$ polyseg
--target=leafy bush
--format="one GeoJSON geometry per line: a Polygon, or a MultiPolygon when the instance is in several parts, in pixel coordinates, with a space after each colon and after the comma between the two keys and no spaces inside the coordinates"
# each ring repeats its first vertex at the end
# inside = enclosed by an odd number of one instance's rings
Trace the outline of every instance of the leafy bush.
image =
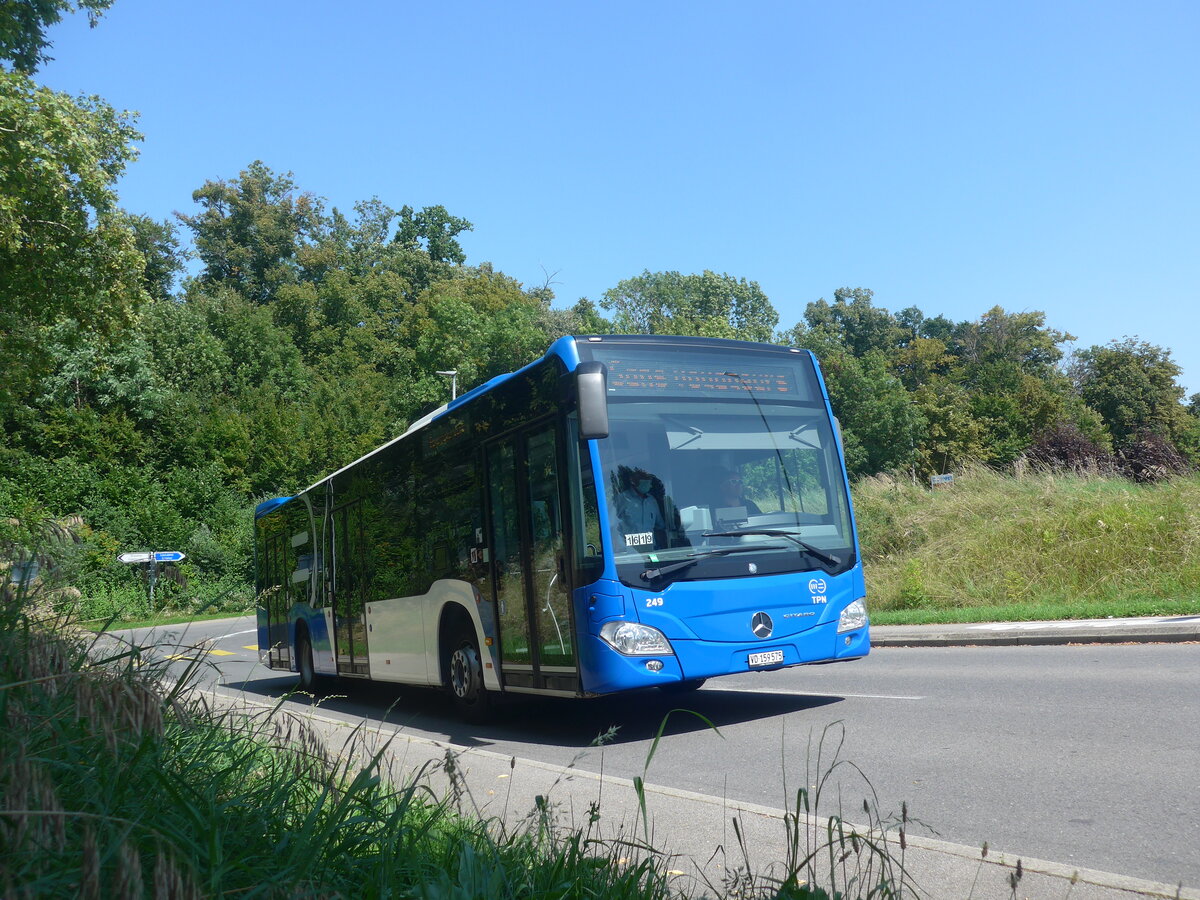
{"type": "Polygon", "coordinates": [[[1119,464],[1123,474],[1140,483],[1162,481],[1189,471],[1190,467],[1187,462],[1170,441],[1157,433],[1149,432],[1141,432],[1136,439],[1120,449],[1118,453],[1119,464]]]}
{"type": "Polygon", "coordinates": [[[55,558],[60,578],[82,594],[70,610],[85,619],[140,619],[165,609],[183,612],[207,610],[239,612],[250,606],[252,571],[252,502],[224,484],[215,464],[171,469],[162,474],[143,466],[96,465],[68,457],[55,461],[12,449],[0,451],[0,518],[24,523],[74,521],[71,531],[78,545],[68,555],[61,546],[55,558]],[[140,550],[182,550],[188,558],[177,570],[163,570],[154,610],[149,607],[142,567],[122,564],[116,558],[122,552],[140,550]]]}
{"type": "Polygon", "coordinates": [[[1030,461],[1046,469],[1079,473],[1108,473],[1112,471],[1114,462],[1111,454],[1088,436],[1073,422],[1061,422],[1041,432],[1035,439],[1028,451],[1027,456],[1030,461]]]}

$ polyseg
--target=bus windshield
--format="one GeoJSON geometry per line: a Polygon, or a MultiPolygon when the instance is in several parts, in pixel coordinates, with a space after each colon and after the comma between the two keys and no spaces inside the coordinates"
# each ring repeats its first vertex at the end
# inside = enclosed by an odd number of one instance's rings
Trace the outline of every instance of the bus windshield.
{"type": "Polygon", "coordinates": [[[631,586],[658,590],[667,582],[821,570],[834,575],[855,564],[854,542],[839,449],[808,355],[788,357],[773,353],[764,365],[760,355],[733,352],[697,352],[693,363],[673,357],[670,372],[659,372],[627,353],[595,354],[609,365],[609,438],[598,442],[613,551],[620,580],[631,586]]]}

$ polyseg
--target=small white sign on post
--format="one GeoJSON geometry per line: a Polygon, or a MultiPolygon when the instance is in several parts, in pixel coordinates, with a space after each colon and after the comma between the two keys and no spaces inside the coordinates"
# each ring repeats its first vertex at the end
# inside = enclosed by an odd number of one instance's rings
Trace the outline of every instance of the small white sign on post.
{"type": "Polygon", "coordinates": [[[953,484],[954,480],[954,474],[941,474],[939,475],[930,476],[930,482],[931,488],[953,484]]]}
{"type": "Polygon", "coordinates": [[[140,564],[146,566],[148,596],[151,610],[154,606],[154,594],[158,573],[158,564],[163,563],[173,563],[182,561],[187,556],[181,551],[137,551],[122,553],[117,557],[119,562],[130,564],[140,564]]]}

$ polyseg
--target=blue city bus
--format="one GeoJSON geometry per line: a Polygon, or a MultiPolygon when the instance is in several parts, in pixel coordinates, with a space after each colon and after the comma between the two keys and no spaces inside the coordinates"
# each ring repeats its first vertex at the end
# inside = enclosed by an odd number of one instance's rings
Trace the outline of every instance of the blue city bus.
{"type": "Polygon", "coordinates": [[[417,421],[404,434],[293,496],[264,501],[255,512],[258,642],[266,666],[299,673],[300,688],[312,691],[323,678],[356,678],[445,688],[468,720],[485,716],[497,694],[511,693],[588,697],[635,689],[692,690],[713,676],[861,658],[870,651],[864,580],[839,434],[817,362],[807,350],[737,341],[664,336],[584,336],[559,338],[538,361],[480,386],[417,421]]]}

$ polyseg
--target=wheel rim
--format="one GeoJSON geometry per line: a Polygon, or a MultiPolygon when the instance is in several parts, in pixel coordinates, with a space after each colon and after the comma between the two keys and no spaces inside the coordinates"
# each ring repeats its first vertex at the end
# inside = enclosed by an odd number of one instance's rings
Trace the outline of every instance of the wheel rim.
{"type": "Polygon", "coordinates": [[[472,646],[464,645],[455,650],[450,661],[450,681],[452,690],[457,698],[465,700],[470,699],[475,694],[475,685],[479,670],[478,658],[472,646]]]}

